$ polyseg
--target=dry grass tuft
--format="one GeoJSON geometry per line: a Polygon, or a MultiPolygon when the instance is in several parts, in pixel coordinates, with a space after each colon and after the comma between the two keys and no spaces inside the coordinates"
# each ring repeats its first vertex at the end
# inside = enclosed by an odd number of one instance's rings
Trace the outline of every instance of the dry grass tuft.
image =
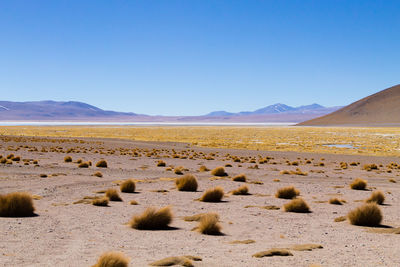
{"type": "Polygon", "coordinates": [[[337,198],[331,198],[329,201],[330,204],[338,205],[342,205],[343,204],[342,201],[337,198]]]}
{"type": "Polygon", "coordinates": [[[149,264],[151,266],[170,266],[179,265],[187,267],[191,267],[194,266],[192,262],[192,260],[195,261],[199,261],[203,260],[199,257],[191,256],[186,256],[169,257],[162,259],[149,264]]]}
{"type": "Polygon", "coordinates": [[[240,174],[232,178],[232,181],[239,182],[246,182],[246,178],[247,179],[245,174],[240,174]]]}
{"type": "Polygon", "coordinates": [[[214,187],[216,188],[209,189],[206,191],[200,199],[200,201],[207,202],[220,202],[222,199],[224,195],[224,193],[223,188],[219,187],[214,187]]]}
{"type": "Polygon", "coordinates": [[[251,244],[256,242],[256,241],[249,239],[247,240],[235,240],[228,243],[230,244],[251,244]]]}
{"type": "Polygon", "coordinates": [[[199,167],[199,172],[206,172],[210,170],[205,166],[203,165],[199,167]]]}
{"type": "Polygon", "coordinates": [[[71,156],[67,156],[64,158],[64,162],[68,162],[66,163],[72,162],[72,157],[71,156]]]}
{"type": "Polygon", "coordinates": [[[367,181],[360,178],[356,178],[350,185],[351,189],[358,190],[365,190],[367,185],[367,181]]]}
{"type": "Polygon", "coordinates": [[[293,186],[288,186],[290,187],[286,187],[278,189],[278,190],[275,195],[275,197],[279,198],[288,199],[292,199],[296,197],[300,194],[299,190],[298,190],[293,186]]]}
{"type": "Polygon", "coordinates": [[[242,185],[244,186],[241,186],[238,188],[232,191],[232,194],[235,195],[246,195],[250,194],[247,192],[249,191],[247,186],[246,185],[242,185]]]}
{"type": "Polygon", "coordinates": [[[392,183],[397,183],[396,180],[391,178],[392,179],[387,180],[392,183]]]}
{"type": "Polygon", "coordinates": [[[168,226],[172,221],[172,213],[170,207],[166,207],[156,210],[156,208],[150,207],[144,211],[141,215],[137,215],[133,217],[129,224],[133,228],[140,230],[160,230],[168,228],[168,226]]]}
{"type": "Polygon", "coordinates": [[[382,220],[382,214],[378,206],[374,203],[369,203],[361,206],[349,212],[347,216],[349,219],[351,224],[355,225],[364,226],[379,226],[382,220]]]}
{"type": "Polygon", "coordinates": [[[309,207],[305,201],[303,199],[299,198],[300,199],[295,199],[291,201],[283,206],[284,210],[284,211],[289,212],[303,213],[307,213],[310,212],[309,207]]]}
{"type": "Polygon", "coordinates": [[[378,205],[382,205],[384,202],[385,198],[384,194],[380,191],[373,191],[369,199],[366,200],[367,203],[377,203],[378,205]]]}
{"type": "Polygon", "coordinates": [[[107,197],[108,197],[110,201],[122,201],[122,200],[118,193],[116,189],[111,188],[107,190],[105,194],[106,196],[107,197]]]}
{"type": "Polygon", "coordinates": [[[89,163],[87,162],[82,162],[80,163],[79,163],[78,167],[81,168],[89,168],[89,163]]]}
{"type": "Polygon", "coordinates": [[[32,197],[30,194],[22,192],[15,192],[4,195],[0,195],[0,217],[25,217],[34,216],[34,212],[35,208],[34,209],[32,197]]]}
{"type": "Polygon", "coordinates": [[[211,172],[212,175],[216,176],[220,176],[220,177],[229,175],[225,172],[225,171],[224,167],[218,167],[214,169],[211,172]]]}
{"type": "Polygon", "coordinates": [[[139,205],[139,203],[135,200],[131,200],[130,203],[130,205],[139,205]]]}
{"type": "Polygon", "coordinates": [[[322,249],[323,247],[322,245],[318,244],[297,244],[299,245],[294,245],[289,248],[289,249],[297,251],[311,251],[315,249],[322,249]]]}
{"type": "Polygon", "coordinates": [[[92,202],[93,205],[98,206],[108,206],[109,201],[108,197],[101,197],[103,198],[94,199],[92,202]]]}
{"type": "Polygon", "coordinates": [[[101,160],[96,163],[96,167],[103,168],[107,168],[108,166],[107,162],[105,160],[101,160]]]}
{"type": "Polygon", "coordinates": [[[186,221],[190,222],[195,221],[200,221],[202,217],[206,215],[209,216],[215,216],[217,221],[219,220],[219,215],[216,213],[199,213],[201,214],[197,214],[190,216],[186,216],[183,218],[185,222],[186,221]]]}
{"type": "Polygon", "coordinates": [[[100,178],[103,177],[102,173],[100,172],[96,172],[92,175],[98,177],[100,178]]]}
{"type": "Polygon", "coordinates": [[[166,163],[164,161],[160,160],[158,161],[156,166],[159,167],[165,167],[166,165],[166,163]]]}
{"type": "Polygon", "coordinates": [[[195,176],[190,174],[187,174],[182,177],[177,179],[176,180],[176,186],[179,191],[189,191],[194,192],[197,190],[198,186],[197,180],[196,180],[195,176]]]}
{"type": "Polygon", "coordinates": [[[215,216],[215,214],[204,214],[200,219],[199,224],[196,230],[203,234],[210,235],[221,235],[221,227],[218,223],[218,216],[215,216]]]}
{"type": "Polygon", "coordinates": [[[267,251],[265,251],[259,252],[251,256],[258,258],[266,257],[277,256],[293,256],[293,254],[289,251],[285,249],[280,249],[274,248],[267,251]]]}
{"type": "Polygon", "coordinates": [[[91,267],[128,267],[128,265],[130,261],[130,259],[120,252],[106,252],[99,258],[96,264],[91,267]]]}
{"type": "Polygon", "coordinates": [[[134,193],[135,191],[136,185],[135,187],[135,182],[131,179],[124,181],[120,186],[120,188],[121,192],[128,193],[134,193]]]}
{"type": "Polygon", "coordinates": [[[184,166],[183,168],[183,166],[179,166],[174,168],[174,173],[178,175],[183,175],[184,166]]]}

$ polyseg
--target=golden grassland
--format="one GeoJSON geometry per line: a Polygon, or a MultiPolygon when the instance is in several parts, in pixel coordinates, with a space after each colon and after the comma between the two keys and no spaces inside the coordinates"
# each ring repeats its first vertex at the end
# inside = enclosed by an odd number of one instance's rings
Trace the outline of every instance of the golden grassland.
{"type": "Polygon", "coordinates": [[[288,151],[345,154],[353,154],[387,156],[400,156],[400,128],[372,128],[330,127],[265,127],[221,126],[169,126],[165,127],[153,126],[142,127],[138,126],[7,126],[0,128],[0,134],[5,135],[63,137],[78,137],[111,138],[145,141],[159,141],[182,142],[204,147],[227,148],[274,151],[288,151]],[[350,145],[356,148],[330,147],[326,145],[350,145]]]}

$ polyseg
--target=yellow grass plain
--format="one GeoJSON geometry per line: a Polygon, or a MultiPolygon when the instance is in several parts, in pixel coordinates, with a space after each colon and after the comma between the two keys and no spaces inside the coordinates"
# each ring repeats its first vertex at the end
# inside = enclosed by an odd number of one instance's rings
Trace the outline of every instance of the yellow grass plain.
{"type": "Polygon", "coordinates": [[[59,137],[114,138],[131,140],[181,142],[204,147],[227,148],[274,151],[287,151],[344,154],[354,154],[384,156],[400,156],[400,128],[361,128],[339,127],[264,127],[220,126],[106,126],[6,126],[0,128],[0,135],[34,136],[39,137],[59,137]],[[328,145],[345,145],[345,147],[336,147],[328,145]]]}

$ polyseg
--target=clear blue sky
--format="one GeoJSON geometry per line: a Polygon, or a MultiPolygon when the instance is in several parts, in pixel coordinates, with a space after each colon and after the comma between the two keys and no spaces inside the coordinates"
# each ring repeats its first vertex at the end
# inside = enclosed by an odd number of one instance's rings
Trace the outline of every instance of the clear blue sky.
{"type": "Polygon", "coordinates": [[[208,1],[202,0],[124,1],[110,0],[26,1],[10,0],[0,2],[0,99],[15,101],[44,100],[73,100],[86,102],[105,109],[151,114],[178,115],[197,115],[216,110],[238,111],[255,109],[279,102],[294,106],[316,102],[326,106],[345,105],[384,88],[400,83],[400,1],[324,1],[291,0],[287,1],[208,1]]]}

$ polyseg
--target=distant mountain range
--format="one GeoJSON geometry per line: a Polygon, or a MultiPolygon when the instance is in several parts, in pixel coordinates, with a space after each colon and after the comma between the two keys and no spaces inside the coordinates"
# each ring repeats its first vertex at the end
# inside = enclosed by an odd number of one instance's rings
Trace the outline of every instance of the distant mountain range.
{"type": "Polygon", "coordinates": [[[244,111],[236,113],[232,113],[224,111],[215,111],[207,114],[204,116],[245,116],[252,115],[275,114],[319,114],[324,113],[326,114],[335,111],[341,107],[334,107],[328,108],[315,103],[310,105],[306,105],[297,107],[293,107],[279,103],[276,104],[272,105],[253,111],[244,111]]]}
{"type": "Polygon", "coordinates": [[[236,113],[232,113],[224,111],[215,111],[202,116],[152,116],[127,112],[106,111],[94,106],[85,103],[73,101],[64,102],[62,101],[40,101],[22,102],[0,101],[0,121],[69,121],[134,122],[299,122],[325,115],[339,109],[341,107],[324,107],[318,104],[294,107],[279,103],[272,105],[253,111],[245,111],[236,113]]]}

